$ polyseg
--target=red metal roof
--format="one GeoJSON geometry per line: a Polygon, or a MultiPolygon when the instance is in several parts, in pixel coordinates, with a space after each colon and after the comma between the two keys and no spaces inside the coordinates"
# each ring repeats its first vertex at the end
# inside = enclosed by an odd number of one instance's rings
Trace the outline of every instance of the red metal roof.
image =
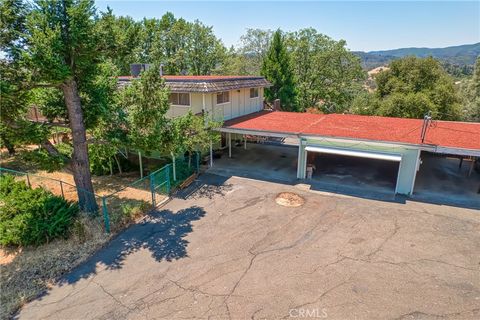
{"type": "MultiPolygon", "coordinates": [[[[278,133],[310,135],[390,142],[414,144],[421,145],[421,130],[423,123],[423,119],[410,119],[386,117],[342,114],[317,114],[286,112],[274,111],[275,112],[263,111],[226,121],[224,127],[228,128],[271,132],[278,133]]],[[[480,123],[457,122],[451,121],[433,121],[427,132],[424,144],[445,147],[480,150],[480,123]]]]}

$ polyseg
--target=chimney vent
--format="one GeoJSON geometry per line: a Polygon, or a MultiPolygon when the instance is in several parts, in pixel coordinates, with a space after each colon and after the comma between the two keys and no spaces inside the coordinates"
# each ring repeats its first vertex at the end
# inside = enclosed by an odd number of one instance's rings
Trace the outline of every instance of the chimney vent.
{"type": "Polygon", "coordinates": [[[148,70],[153,65],[149,64],[135,63],[130,65],[130,70],[131,74],[133,77],[137,77],[139,76],[141,72],[148,70]]]}

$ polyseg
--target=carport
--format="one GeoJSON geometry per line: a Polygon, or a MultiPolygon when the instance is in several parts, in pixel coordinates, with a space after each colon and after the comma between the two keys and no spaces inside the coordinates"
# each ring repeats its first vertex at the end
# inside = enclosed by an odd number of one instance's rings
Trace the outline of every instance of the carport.
{"type": "MultiPolygon", "coordinates": [[[[421,166],[421,151],[436,154],[452,154],[460,156],[480,157],[480,123],[473,123],[442,121],[427,121],[419,119],[410,119],[340,114],[314,114],[271,111],[262,111],[227,121],[219,130],[227,136],[228,155],[232,157],[232,139],[240,140],[247,135],[251,136],[288,138],[297,144],[296,178],[307,182],[307,168],[314,168],[311,181],[338,184],[353,185],[367,192],[376,186],[397,194],[411,195],[414,191],[417,173],[421,166]],[[345,179],[341,175],[347,176],[356,171],[348,168],[357,168],[357,172],[368,176],[367,180],[345,179]],[[365,169],[373,170],[369,176],[365,169]],[[330,164],[333,169],[331,173],[328,172],[330,164]],[[341,168],[345,173],[337,174],[341,168]]],[[[259,169],[252,166],[252,170],[259,169]]],[[[263,155],[269,156],[268,152],[263,155]]]]}
{"type": "Polygon", "coordinates": [[[223,141],[222,145],[223,155],[215,160],[211,172],[229,175],[238,175],[246,177],[252,177],[272,181],[281,181],[289,183],[297,179],[298,137],[286,133],[282,133],[259,131],[222,128],[223,141]]]}

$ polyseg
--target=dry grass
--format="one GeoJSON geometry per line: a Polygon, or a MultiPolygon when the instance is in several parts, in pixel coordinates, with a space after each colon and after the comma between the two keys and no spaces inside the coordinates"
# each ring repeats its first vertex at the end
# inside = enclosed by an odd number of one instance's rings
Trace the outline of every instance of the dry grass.
{"type": "Polygon", "coordinates": [[[0,319],[8,319],[19,307],[40,294],[56,281],[60,277],[88,258],[92,254],[105,244],[111,238],[101,230],[101,223],[95,219],[79,218],[72,229],[71,236],[66,240],[60,239],[38,247],[26,247],[10,252],[3,250],[3,257],[7,256],[0,265],[1,270],[0,275],[1,288],[0,293],[0,319]]]}
{"type": "MultiPolygon", "coordinates": [[[[72,228],[70,237],[66,240],[60,239],[38,247],[28,247],[9,250],[0,248],[0,319],[10,318],[19,307],[40,294],[50,286],[60,277],[65,274],[84,261],[96,251],[107,243],[113,235],[144,216],[150,208],[151,200],[151,193],[148,187],[142,186],[128,186],[133,182],[139,179],[139,172],[129,172],[121,175],[92,177],[95,191],[99,196],[107,195],[119,191],[113,196],[108,198],[107,205],[111,222],[111,235],[105,234],[103,217],[101,215],[93,219],[81,216],[75,223],[72,228]]],[[[1,166],[20,171],[27,171],[41,177],[30,177],[30,182],[33,187],[43,186],[54,194],[61,195],[62,189],[59,182],[52,181],[44,178],[48,178],[60,180],[74,184],[73,176],[68,169],[52,172],[40,170],[16,157],[9,157],[2,151],[2,161],[1,166]]],[[[63,193],[66,199],[74,201],[78,200],[75,188],[64,184],[63,193]]],[[[166,197],[158,195],[155,200],[159,203],[166,197]]],[[[26,176],[17,178],[26,180],[26,176]]]]}

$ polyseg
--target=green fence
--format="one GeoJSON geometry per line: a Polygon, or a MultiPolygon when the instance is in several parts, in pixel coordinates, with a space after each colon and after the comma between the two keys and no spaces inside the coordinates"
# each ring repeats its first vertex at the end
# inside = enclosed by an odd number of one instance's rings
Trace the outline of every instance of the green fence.
{"type": "MultiPolygon", "coordinates": [[[[62,180],[33,174],[28,172],[23,172],[5,168],[0,167],[0,174],[9,174],[15,176],[18,180],[22,180],[26,182],[29,187],[33,188],[42,187],[63,198],[70,201],[78,201],[78,193],[84,193],[92,195],[93,193],[83,189],[77,187],[73,184],[66,182],[62,180]]],[[[101,204],[101,200],[97,199],[97,204],[101,204]]],[[[93,195],[97,198],[99,198],[98,195],[93,195]]]]}
{"type": "Polygon", "coordinates": [[[185,156],[176,158],[174,163],[170,166],[170,174],[169,172],[171,184],[174,188],[175,187],[179,186],[182,182],[193,174],[199,172],[199,168],[201,153],[194,153],[189,156],[185,156]]]}
{"type": "MultiPolygon", "coordinates": [[[[121,189],[109,194],[94,194],[99,210],[99,212],[102,216],[105,230],[108,234],[112,230],[118,230],[122,228],[127,217],[135,217],[136,214],[140,215],[148,209],[156,207],[167,199],[172,189],[176,188],[187,178],[193,174],[199,172],[199,164],[200,154],[194,154],[190,156],[177,158],[174,163],[168,164],[144,177],[129,184],[121,189]]],[[[24,180],[31,188],[42,187],[63,198],[70,201],[78,201],[78,193],[85,192],[92,194],[85,190],[78,188],[74,185],[61,180],[9,169],[0,167],[0,174],[8,174],[13,175],[20,180],[24,180]]]]}

